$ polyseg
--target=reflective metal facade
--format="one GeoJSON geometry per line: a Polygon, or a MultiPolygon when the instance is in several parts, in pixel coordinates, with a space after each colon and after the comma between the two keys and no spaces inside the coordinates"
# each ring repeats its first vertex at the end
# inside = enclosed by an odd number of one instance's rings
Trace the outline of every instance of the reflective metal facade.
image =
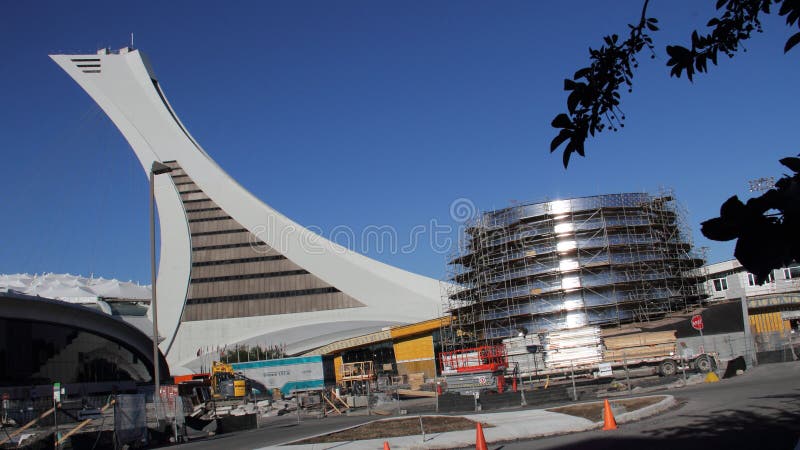
{"type": "MultiPolygon", "coordinates": [[[[89,390],[99,387],[86,386],[81,383],[106,383],[110,391],[115,382],[120,386],[125,383],[142,384],[152,383],[154,366],[151,337],[118,318],[87,307],[60,301],[8,292],[0,292],[0,387],[17,386],[51,386],[55,382],[78,385],[89,390]]],[[[163,355],[159,355],[160,373],[163,380],[169,378],[169,369],[163,355]]]]}
{"type": "Polygon", "coordinates": [[[573,328],[589,325],[609,325],[627,321],[651,319],[698,302],[703,296],[698,287],[697,270],[704,262],[693,253],[689,234],[681,224],[681,217],[673,197],[666,194],[624,193],[520,205],[483,214],[468,227],[462,252],[450,262],[453,272],[451,279],[459,288],[448,293],[448,306],[454,315],[453,326],[448,338],[451,343],[481,342],[516,336],[521,328],[531,332],[573,328]]]}

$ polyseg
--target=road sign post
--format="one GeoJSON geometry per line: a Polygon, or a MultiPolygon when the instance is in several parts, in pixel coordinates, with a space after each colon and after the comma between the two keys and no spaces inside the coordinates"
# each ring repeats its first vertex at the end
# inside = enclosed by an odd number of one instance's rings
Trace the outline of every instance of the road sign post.
{"type": "Polygon", "coordinates": [[[701,314],[697,314],[691,317],[691,324],[693,328],[699,331],[701,339],[701,345],[700,354],[705,353],[705,345],[703,333],[704,323],[701,314]]]}
{"type": "Polygon", "coordinates": [[[61,438],[59,430],[58,419],[58,411],[61,400],[62,390],[60,382],[55,382],[53,385],[53,403],[54,425],[55,429],[54,438],[54,448],[59,449],[60,447],[59,443],[61,438]]]}

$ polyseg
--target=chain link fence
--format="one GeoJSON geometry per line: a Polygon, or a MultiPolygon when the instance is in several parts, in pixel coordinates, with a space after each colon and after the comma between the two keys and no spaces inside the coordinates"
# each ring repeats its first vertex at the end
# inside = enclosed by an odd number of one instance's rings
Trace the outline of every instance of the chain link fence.
{"type": "MultiPolygon", "coordinates": [[[[23,399],[4,399],[0,411],[3,429],[0,433],[0,446],[12,445],[16,446],[27,445],[37,446],[39,441],[53,446],[57,436],[63,439],[59,448],[69,445],[73,448],[137,448],[147,446],[150,442],[154,432],[163,440],[180,439],[184,426],[185,410],[184,403],[180,397],[169,399],[163,396],[157,420],[152,401],[152,388],[147,391],[145,386],[144,392],[109,395],[83,395],[79,393],[70,393],[68,387],[56,409],[52,396],[31,395],[23,399]]],[[[29,393],[34,394],[44,390],[33,388],[29,393]]]]}
{"type": "Polygon", "coordinates": [[[701,337],[682,338],[678,339],[679,351],[685,351],[691,353],[716,352],[723,367],[729,361],[740,356],[744,357],[748,367],[758,364],[764,364],[796,361],[800,356],[800,337],[790,331],[784,331],[757,333],[747,336],[743,332],[709,335],[701,337]]]}
{"type": "Polygon", "coordinates": [[[754,334],[755,346],[757,350],[757,358],[759,364],[777,363],[782,362],[796,361],[800,355],[800,340],[792,331],[786,330],[782,331],[759,333],[754,334]]]}
{"type": "Polygon", "coordinates": [[[144,445],[148,444],[147,420],[145,395],[140,394],[117,395],[114,411],[114,426],[115,440],[118,444],[133,443],[140,443],[144,445]]]}

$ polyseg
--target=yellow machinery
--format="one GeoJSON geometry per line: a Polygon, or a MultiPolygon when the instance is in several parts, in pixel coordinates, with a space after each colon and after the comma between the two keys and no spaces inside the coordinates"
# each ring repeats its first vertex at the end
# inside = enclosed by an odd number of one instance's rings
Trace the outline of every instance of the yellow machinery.
{"type": "Polygon", "coordinates": [[[235,373],[231,365],[217,361],[212,364],[211,381],[212,390],[215,396],[228,398],[233,397],[244,397],[247,393],[247,381],[242,376],[235,373]]]}

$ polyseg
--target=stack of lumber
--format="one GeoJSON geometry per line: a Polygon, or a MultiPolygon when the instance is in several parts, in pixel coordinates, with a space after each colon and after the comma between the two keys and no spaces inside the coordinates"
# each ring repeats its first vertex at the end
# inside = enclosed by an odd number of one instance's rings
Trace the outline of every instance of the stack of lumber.
{"type": "Polygon", "coordinates": [[[544,363],[541,342],[537,334],[533,334],[523,337],[506,338],[502,342],[505,347],[509,364],[509,370],[513,370],[516,366],[519,374],[525,374],[538,371],[544,369],[544,363]]]}
{"type": "Polygon", "coordinates": [[[506,349],[507,355],[529,353],[530,347],[537,346],[541,346],[541,342],[538,334],[530,334],[523,337],[516,337],[503,339],[502,342],[506,349]]]}
{"type": "Polygon", "coordinates": [[[604,340],[606,350],[602,358],[606,361],[619,361],[625,359],[633,359],[665,357],[675,353],[675,345],[677,340],[673,329],[669,331],[636,333],[632,334],[607,337],[604,340]]]}
{"type": "Polygon", "coordinates": [[[544,360],[547,369],[566,368],[594,364],[600,362],[602,358],[601,332],[598,326],[585,327],[547,332],[543,336],[543,346],[545,353],[544,360]]]}
{"type": "Polygon", "coordinates": [[[422,385],[425,383],[424,377],[425,373],[419,372],[421,373],[408,373],[408,382],[410,389],[416,391],[421,390],[422,385]]]}

